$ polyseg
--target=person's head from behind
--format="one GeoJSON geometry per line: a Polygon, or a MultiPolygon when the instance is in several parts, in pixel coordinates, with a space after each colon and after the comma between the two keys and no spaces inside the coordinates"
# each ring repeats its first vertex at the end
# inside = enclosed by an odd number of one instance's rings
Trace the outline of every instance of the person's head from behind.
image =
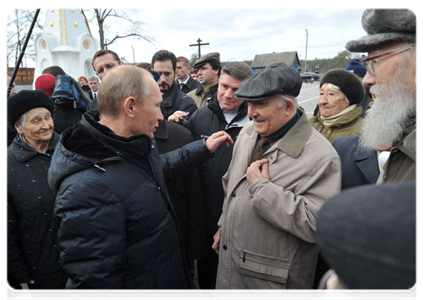
{"type": "Polygon", "coordinates": [[[400,139],[404,130],[415,122],[416,106],[416,16],[412,11],[405,9],[368,9],[363,14],[363,27],[368,35],[361,38],[347,43],[346,48],[352,52],[367,52],[368,55],[364,62],[368,71],[363,79],[363,84],[370,87],[370,91],[374,96],[375,100],[371,108],[367,113],[363,125],[359,144],[365,149],[380,149],[400,139]]]}
{"type": "Polygon", "coordinates": [[[92,64],[93,68],[100,80],[104,80],[103,79],[109,71],[115,67],[123,64],[120,59],[118,55],[114,52],[110,50],[106,49],[102,49],[104,50],[100,50],[95,53],[92,60],[92,64]]]}
{"type": "Polygon", "coordinates": [[[236,62],[227,64],[222,68],[218,86],[217,97],[219,103],[223,110],[228,111],[232,111],[240,106],[244,101],[240,100],[235,97],[235,93],[238,89],[242,81],[249,76],[253,74],[251,67],[244,63],[236,62]]]}
{"type": "Polygon", "coordinates": [[[66,75],[65,71],[60,67],[58,66],[52,66],[45,68],[42,72],[42,74],[49,74],[55,77],[57,77],[59,75],[66,75]]]}
{"type": "Polygon", "coordinates": [[[193,68],[198,69],[197,76],[198,74],[198,81],[203,85],[209,85],[217,83],[220,75],[221,66],[220,61],[220,54],[216,52],[212,52],[203,56],[194,64],[193,68]]]}
{"type": "Polygon", "coordinates": [[[364,99],[364,88],[357,76],[347,70],[339,69],[335,69],[327,72],[320,82],[320,94],[318,102],[320,115],[325,118],[335,116],[354,104],[358,104],[364,99]]]}
{"type": "Polygon", "coordinates": [[[190,73],[190,69],[191,70],[189,61],[186,57],[182,56],[178,56],[180,57],[177,57],[176,76],[179,80],[179,81],[184,82],[188,77],[190,73]]]}
{"type": "Polygon", "coordinates": [[[98,91],[99,87],[99,79],[95,76],[91,76],[88,80],[88,84],[91,90],[91,91],[96,92],[98,91]]]}
{"type": "Polygon", "coordinates": [[[151,63],[145,62],[140,62],[142,63],[138,63],[137,66],[138,67],[142,68],[146,70],[151,70],[152,66],[151,63]]]}
{"type": "Polygon", "coordinates": [[[160,90],[163,94],[167,92],[172,86],[174,82],[175,78],[175,72],[177,63],[176,60],[176,56],[171,52],[167,50],[160,50],[153,55],[152,60],[152,70],[158,72],[160,76],[158,83],[160,90]]]}
{"type": "Polygon", "coordinates": [[[122,66],[110,72],[102,82],[102,86],[99,91],[98,102],[98,107],[101,123],[106,124],[110,122],[119,122],[121,132],[114,132],[123,136],[128,137],[140,134],[145,134],[152,138],[159,123],[163,118],[160,107],[162,97],[158,86],[149,72],[141,68],[134,66],[122,66]]]}
{"type": "Polygon", "coordinates": [[[253,120],[255,132],[264,137],[267,137],[274,133],[295,116],[297,109],[297,102],[296,98],[300,91],[302,84],[302,80],[299,74],[291,68],[286,66],[273,66],[250,76],[243,81],[235,94],[236,98],[248,101],[248,117],[253,120]]]}
{"type": "Polygon", "coordinates": [[[352,73],[358,77],[360,81],[362,81],[367,72],[367,70],[365,66],[361,60],[357,59],[352,59],[349,63],[344,69],[352,73]]]}
{"type": "MultiPolygon", "coordinates": [[[[17,94],[16,88],[16,84],[14,81],[13,84],[12,84],[9,96],[11,96],[17,94]]],[[[10,83],[11,77],[12,76],[7,75],[7,86],[8,88],[10,83]]]]}
{"type": "Polygon", "coordinates": [[[36,90],[24,90],[8,98],[8,120],[15,128],[23,140],[33,147],[39,143],[48,142],[52,137],[54,125],[52,116],[54,108],[53,102],[44,92],[36,90]]]}

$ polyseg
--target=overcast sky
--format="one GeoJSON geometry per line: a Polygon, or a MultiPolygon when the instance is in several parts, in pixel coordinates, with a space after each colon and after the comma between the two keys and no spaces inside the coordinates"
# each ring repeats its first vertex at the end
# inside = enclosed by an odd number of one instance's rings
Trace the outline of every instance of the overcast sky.
{"type": "MultiPolygon", "coordinates": [[[[189,59],[193,53],[197,53],[199,48],[188,46],[196,43],[198,38],[211,45],[201,47],[201,54],[218,51],[222,61],[252,60],[256,54],[290,51],[297,51],[300,59],[305,59],[306,51],[306,28],[308,32],[307,61],[316,58],[332,58],[345,49],[345,44],[350,40],[366,35],[361,26],[361,18],[364,8],[272,8],[254,9],[242,8],[237,9],[229,8],[203,8],[181,9],[171,8],[158,10],[147,8],[137,10],[137,17],[144,22],[143,33],[156,39],[153,43],[128,39],[122,40],[108,48],[125,57],[128,62],[132,62],[135,53],[135,62],[151,62],[151,58],[156,51],[163,49],[170,50],[177,56],[185,56],[189,59]]],[[[125,34],[121,30],[118,34],[125,34]]]]}
{"type": "Polygon", "coordinates": [[[190,47],[189,44],[196,44],[198,38],[211,45],[201,47],[201,54],[218,51],[222,61],[252,60],[256,54],[262,54],[276,52],[297,51],[300,59],[305,59],[307,41],[307,61],[316,58],[332,58],[345,49],[345,45],[347,41],[366,35],[361,25],[361,17],[364,9],[289,9],[216,9],[190,9],[184,10],[176,9],[162,10],[158,12],[152,9],[139,10],[137,15],[144,22],[143,33],[154,38],[154,43],[131,41],[129,38],[109,47],[132,63],[134,54],[136,62],[149,61],[155,52],[162,49],[170,50],[177,56],[181,55],[190,58],[192,54],[198,52],[198,47],[190,47]]]}

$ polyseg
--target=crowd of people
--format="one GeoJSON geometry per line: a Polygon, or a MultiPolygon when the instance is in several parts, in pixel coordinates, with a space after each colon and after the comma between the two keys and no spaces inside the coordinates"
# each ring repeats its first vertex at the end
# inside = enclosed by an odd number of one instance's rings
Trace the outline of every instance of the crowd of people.
{"type": "Polygon", "coordinates": [[[7,104],[8,122],[8,283],[15,289],[411,289],[416,281],[416,45],[414,12],[402,9],[368,9],[363,13],[362,23],[367,35],[346,44],[348,51],[369,54],[363,61],[353,59],[345,69],[328,70],[320,81],[320,94],[314,116],[309,119],[297,100],[303,83],[298,72],[282,63],[272,64],[256,74],[246,63],[236,62],[221,65],[219,52],[205,54],[191,67],[188,59],[166,50],[156,51],[150,63],[126,66],[112,50],[98,50],[91,63],[96,76],[80,76],[76,81],[87,102],[85,106],[65,103],[55,96],[56,78],[67,73],[58,66],[47,67],[35,81],[35,90],[11,91],[7,104]]]}

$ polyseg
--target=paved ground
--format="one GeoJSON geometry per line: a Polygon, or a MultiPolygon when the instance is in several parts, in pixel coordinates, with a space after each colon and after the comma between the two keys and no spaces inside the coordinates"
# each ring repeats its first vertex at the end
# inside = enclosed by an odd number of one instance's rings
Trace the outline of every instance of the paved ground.
{"type": "Polygon", "coordinates": [[[320,85],[320,81],[314,81],[313,83],[309,83],[303,82],[302,88],[299,95],[297,99],[299,106],[303,107],[305,111],[309,118],[313,116],[313,113],[318,101],[320,88],[319,85],[320,85]]]}

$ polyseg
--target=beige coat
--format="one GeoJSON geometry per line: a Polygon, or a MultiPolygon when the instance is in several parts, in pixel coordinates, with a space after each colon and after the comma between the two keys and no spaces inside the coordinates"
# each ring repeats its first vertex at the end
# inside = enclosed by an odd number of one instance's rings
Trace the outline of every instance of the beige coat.
{"type": "Polygon", "coordinates": [[[223,184],[225,191],[225,199],[219,225],[221,232],[217,288],[224,289],[238,289],[255,288],[270,289],[275,288],[282,289],[289,288],[293,289],[312,288],[318,253],[315,234],[317,213],[327,199],[339,193],[341,184],[341,171],[340,160],[336,152],[329,142],[311,126],[305,114],[301,112],[302,116],[284,137],[267,151],[265,155],[270,160],[269,165],[270,180],[261,179],[250,187],[246,179],[246,173],[257,137],[253,123],[244,126],[234,147],[233,157],[228,171],[223,178],[223,184]]]}

